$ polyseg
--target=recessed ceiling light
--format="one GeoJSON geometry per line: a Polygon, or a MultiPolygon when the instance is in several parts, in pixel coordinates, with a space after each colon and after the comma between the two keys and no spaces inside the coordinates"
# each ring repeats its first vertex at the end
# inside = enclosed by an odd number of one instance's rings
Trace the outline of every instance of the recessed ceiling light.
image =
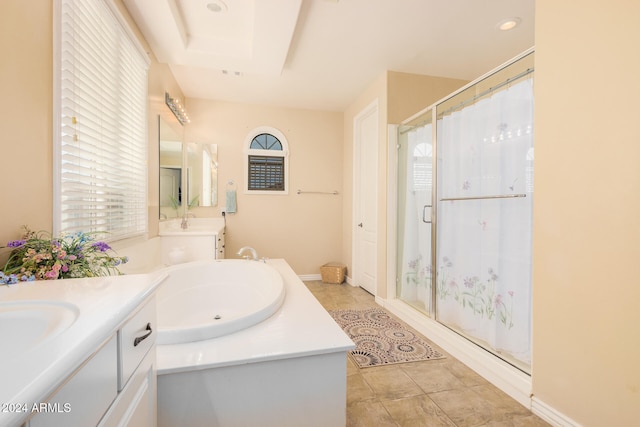
{"type": "Polygon", "coordinates": [[[223,12],[227,11],[227,6],[224,1],[220,0],[216,0],[206,4],[207,9],[214,13],[223,12]]]}
{"type": "Polygon", "coordinates": [[[499,22],[496,26],[499,30],[506,31],[510,30],[516,27],[521,23],[521,19],[517,17],[512,17],[514,18],[508,18],[503,20],[499,22]]]}

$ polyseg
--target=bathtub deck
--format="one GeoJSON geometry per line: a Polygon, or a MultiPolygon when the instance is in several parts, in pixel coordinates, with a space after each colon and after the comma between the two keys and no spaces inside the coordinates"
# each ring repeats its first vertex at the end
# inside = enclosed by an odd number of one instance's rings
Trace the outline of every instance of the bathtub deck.
{"type": "Polygon", "coordinates": [[[157,363],[158,375],[236,365],[347,351],[355,347],[352,342],[308,290],[287,263],[281,259],[274,259],[267,262],[281,273],[285,284],[286,295],[282,306],[274,315],[257,325],[233,334],[205,341],[174,345],[161,345],[157,347],[157,363]]]}

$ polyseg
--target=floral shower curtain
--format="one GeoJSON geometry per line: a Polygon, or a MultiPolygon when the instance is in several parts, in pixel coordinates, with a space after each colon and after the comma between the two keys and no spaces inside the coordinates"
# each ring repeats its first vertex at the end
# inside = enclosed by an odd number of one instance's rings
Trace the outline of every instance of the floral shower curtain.
{"type": "Polygon", "coordinates": [[[407,132],[406,139],[406,156],[405,163],[406,173],[404,219],[404,233],[400,238],[403,243],[400,281],[400,298],[404,301],[425,312],[429,312],[431,305],[431,223],[426,221],[430,221],[431,212],[429,207],[432,203],[432,125],[427,125],[414,128],[407,132]]]}
{"type": "Polygon", "coordinates": [[[531,319],[531,241],[533,180],[533,78],[528,78],[460,110],[442,115],[438,113],[438,196],[439,200],[437,249],[438,265],[436,282],[437,290],[437,319],[490,349],[526,365],[530,365],[531,319]]]}

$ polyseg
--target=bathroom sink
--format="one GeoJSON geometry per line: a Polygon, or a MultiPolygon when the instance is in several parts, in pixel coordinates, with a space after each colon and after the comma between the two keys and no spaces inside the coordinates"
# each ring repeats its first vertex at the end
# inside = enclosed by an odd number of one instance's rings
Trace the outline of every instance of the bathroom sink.
{"type": "Polygon", "coordinates": [[[78,317],[79,311],[75,305],[63,302],[53,301],[12,301],[10,302],[0,302],[0,341],[3,349],[0,353],[0,361],[12,359],[38,347],[63,331],[73,324],[78,317]]]}

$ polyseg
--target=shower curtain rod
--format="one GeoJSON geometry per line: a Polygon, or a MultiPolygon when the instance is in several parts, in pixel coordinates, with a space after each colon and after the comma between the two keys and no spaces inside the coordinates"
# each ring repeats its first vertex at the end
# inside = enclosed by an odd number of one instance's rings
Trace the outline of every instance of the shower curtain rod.
{"type": "Polygon", "coordinates": [[[463,101],[456,105],[438,114],[438,118],[442,117],[443,115],[448,114],[455,110],[459,108],[464,107],[475,102],[476,100],[494,92],[503,87],[519,79],[528,75],[534,71],[534,68],[529,68],[524,71],[520,73],[513,77],[508,78],[504,81],[494,86],[490,87],[486,90],[478,94],[467,100],[463,101]]]}

